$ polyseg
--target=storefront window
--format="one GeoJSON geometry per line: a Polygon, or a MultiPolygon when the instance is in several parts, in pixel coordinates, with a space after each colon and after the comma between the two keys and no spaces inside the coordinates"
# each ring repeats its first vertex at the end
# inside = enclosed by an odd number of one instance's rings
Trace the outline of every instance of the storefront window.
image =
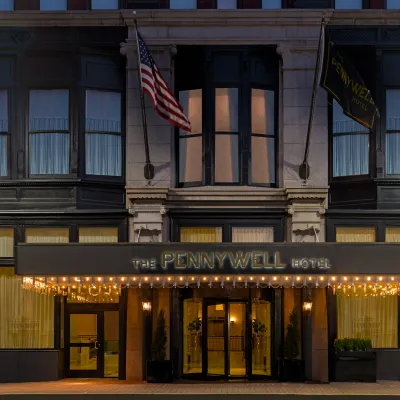
{"type": "Polygon", "coordinates": [[[180,242],[187,243],[215,243],[222,242],[222,227],[182,227],[180,230],[180,242]]]}
{"type": "Polygon", "coordinates": [[[69,243],[69,228],[65,228],[47,227],[41,228],[34,227],[30,228],[25,228],[25,243],[35,243],[37,244],[42,243],[69,243]]]}
{"type": "Polygon", "coordinates": [[[398,296],[383,293],[377,293],[376,289],[372,288],[370,293],[365,287],[342,291],[337,292],[337,308],[338,338],[358,338],[371,339],[374,348],[398,348],[398,296]]]}
{"type": "Polygon", "coordinates": [[[0,257],[13,257],[14,241],[14,232],[12,228],[0,228],[0,257]]]}
{"type": "Polygon", "coordinates": [[[7,349],[36,348],[54,348],[54,296],[32,290],[23,289],[21,278],[13,275],[12,268],[0,268],[0,348],[7,349]]]}
{"type": "Polygon", "coordinates": [[[79,227],[79,243],[118,243],[118,227],[79,227]]]}
{"type": "Polygon", "coordinates": [[[400,243],[400,227],[398,226],[394,227],[388,227],[386,228],[385,237],[385,241],[389,243],[400,243]]]}
{"type": "Polygon", "coordinates": [[[269,227],[232,227],[232,242],[237,243],[267,243],[274,242],[274,232],[273,228],[269,227]]]}
{"type": "Polygon", "coordinates": [[[252,304],[252,373],[255,375],[271,375],[271,303],[267,301],[256,299],[252,304]]]}
{"type": "Polygon", "coordinates": [[[183,347],[184,359],[183,374],[202,373],[202,351],[201,347],[202,337],[202,303],[201,299],[188,299],[183,301],[183,347]]]}
{"type": "Polygon", "coordinates": [[[376,241],[376,229],[373,227],[336,227],[336,242],[358,243],[368,243],[376,241]]]}

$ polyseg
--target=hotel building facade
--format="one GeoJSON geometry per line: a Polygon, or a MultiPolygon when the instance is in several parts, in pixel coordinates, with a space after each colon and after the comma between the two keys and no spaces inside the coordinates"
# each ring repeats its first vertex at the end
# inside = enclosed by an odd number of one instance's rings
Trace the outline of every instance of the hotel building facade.
{"type": "Polygon", "coordinates": [[[400,56],[399,20],[391,2],[369,1],[157,1],[14,1],[7,12],[1,12],[0,103],[0,377],[2,381],[56,380],[65,377],[110,377],[139,381],[146,378],[146,360],[151,358],[152,337],[160,310],[165,312],[167,328],[167,358],[172,360],[174,378],[207,379],[279,379],[290,317],[297,316],[301,357],[306,379],[325,382],[335,380],[334,339],[350,337],[369,338],[377,353],[377,379],[396,379],[399,354],[399,254],[400,228],[398,95],[400,84],[395,67],[400,56]],[[343,115],[340,107],[322,89],[318,89],[309,152],[310,175],[306,183],[299,178],[299,166],[303,160],[322,11],[326,10],[326,20],[332,40],[359,70],[380,109],[380,117],[370,133],[343,115]],[[150,155],[156,174],[150,183],[143,178],[145,158],[137,68],[134,16],[159,68],[192,122],[191,134],[176,130],[154,113],[149,98],[146,103],[150,155]]]}

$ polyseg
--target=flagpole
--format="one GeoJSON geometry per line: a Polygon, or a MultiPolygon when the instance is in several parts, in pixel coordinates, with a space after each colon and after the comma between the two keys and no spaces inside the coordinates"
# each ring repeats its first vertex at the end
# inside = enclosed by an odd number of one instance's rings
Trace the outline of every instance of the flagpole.
{"type": "Polygon", "coordinates": [[[308,159],[310,143],[310,139],[313,119],[314,117],[315,106],[317,90],[319,82],[318,81],[320,66],[320,61],[322,38],[323,31],[325,24],[325,16],[326,12],[323,12],[323,16],[321,22],[320,32],[315,71],[311,101],[309,116],[308,126],[306,139],[305,152],[303,162],[299,168],[299,174],[300,178],[306,182],[310,174],[310,167],[308,163],[308,159]]]}
{"type": "Polygon", "coordinates": [[[140,51],[138,37],[138,30],[136,18],[134,21],[136,34],[137,52],[137,64],[139,85],[141,106],[142,118],[142,124],[144,137],[145,153],[146,163],[144,169],[144,178],[150,181],[154,178],[154,167],[150,161],[149,146],[147,126],[147,121],[145,107],[144,92],[142,86],[141,78],[140,57],[140,51]]]}

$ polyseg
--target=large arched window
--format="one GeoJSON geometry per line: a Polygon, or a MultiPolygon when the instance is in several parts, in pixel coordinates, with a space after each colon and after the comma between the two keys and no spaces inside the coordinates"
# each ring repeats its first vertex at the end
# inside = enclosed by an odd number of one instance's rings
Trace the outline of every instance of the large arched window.
{"type": "Polygon", "coordinates": [[[178,137],[178,163],[177,173],[179,186],[219,185],[243,185],[276,186],[276,169],[277,125],[276,121],[278,77],[279,66],[275,49],[267,47],[250,47],[246,48],[228,47],[224,48],[191,46],[183,46],[178,49],[178,56],[176,62],[176,84],[180,102],[192,125],[192,133],[180,131],[178,137]]]}

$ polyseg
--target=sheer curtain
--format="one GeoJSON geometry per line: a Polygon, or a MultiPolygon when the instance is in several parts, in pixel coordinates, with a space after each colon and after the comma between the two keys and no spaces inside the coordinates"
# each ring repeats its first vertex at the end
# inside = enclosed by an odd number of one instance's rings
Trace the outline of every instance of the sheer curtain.
{"type": "Polygon", "coordinates": [[[338,338],[362,338],[371,339],[374,348],[398,348],[398,306],[397,308],[398,299],[396,295],[377,295],[373,296],[364,294],[364,287],[355,291],[349,290],[349,294],[337,293],[338,338]]]}
{"type": "Polygon", "coordinates": [[[341,242],[356,243],[358,242],[363,243],[376,242],[376,231],[374,227],[336,227],[336,242],[341,242]]]}
{"type": "Polygon", "coordinates": [[[241,243],[249,243],[253,242],[258,243],[269,243],[274,242],[274,232],[273,228],[269,227],[232,227],[232,242],[241,243]]]}
{"type": "Polygon", "coordinates": [[[14,0],[0,0],[0,10],[3,11],[14,11],[14,0]]]}
{"type": "Polygon", "coordinates": [[[8,96],[6,90],[0,90],[0,176],[8,176],[8,149],[9,145],[8,140],[9,140],[8,129],[8,96]]]}
{"type": "Polygon", "coordinates": [[[202,89],[195,89],[193,90],[181,91],[179,94],[179,100],[185,114],[191,123],[191,132],[180,130],[179,149],[179,182],[201,182],[203,178],[203,141],[202,134],[203,130],[202,125],[202,119],[203,115],[202,110],[202,89]]]}
{"type": "Polygon", "coordinates": [[[20,277],[12,276],[0,275],[0,348],[54,348],[54,296],[40,293],[32,290],[26,290],[22,288],[22,281],[20,277]]]}
{"type": "Polygon", "coordinates": [[[40,0],[40,10],[44,11],[48,10],[48,11],[52,10],[59,11],[67,10],[67,0],[40,0]]]}
{"type": "Polygon", "coordinates": [[[14,232],[13,228],[0,228],[0,258],[3,257],[13,257],[14,249],[14,232]]]}
{"type": "Polygon", "coordinates": [[[118,227],[80,227],[79,230],[79,243],[118,243],[118,227]]]}
{"type": "Polygon", "coordinates": [[[333,99],[333,177],[356,175],[364,175],[369,173],[369,132],[361,125],[351,119],[344,114],[341,106],[333,99]]]}
{"type": "Polygon", "coordinates": [[[121,94],[116,92],[92,90],[86,90],[86,174],[91,175],[114,176],[121,176],[122,172],[121,113],[121,94]]]}
{"type": "Polygon", "coordinates": [[[118,9],[119,7],[119,0],[92,0],[91,3],[91,8],[92,10],[101,9],[99,10],[105,9],[118,9]]]}
{"type": "Polygon", "coordinates": [[[69,243],[69,228],[38,228],[25,228],[25,243],[34,243],[38,244],[43,243],[69,243]]]}
{"type": "Polygon", "coordinates": [[[397,227],[388,227],[386,228],[385,237],[385,241],[389,243],[400,243],[400,227],[396,226],[397,227]]]}
{"type": "Polygon", "coordinates": [[[180,242],[187,243],[217,243],[222,242],[222,227],[181,227],[180,232],[180,242]]]}
{"type": "Polygon", "coordinates": [[[386,174],[400,174],[400,112],[399,108],[400,96],[400,89],[388,90],[386,92],[386,174]]]}
{"type": "Polygon", "coordinates": [[[29,101],[29,141],[30,173],[35,174],[60,175],[69,173],[69,94],[68,90],[31,90],[29,101]]]}

